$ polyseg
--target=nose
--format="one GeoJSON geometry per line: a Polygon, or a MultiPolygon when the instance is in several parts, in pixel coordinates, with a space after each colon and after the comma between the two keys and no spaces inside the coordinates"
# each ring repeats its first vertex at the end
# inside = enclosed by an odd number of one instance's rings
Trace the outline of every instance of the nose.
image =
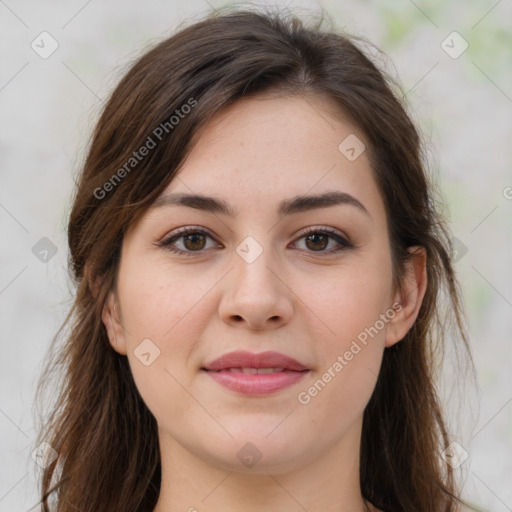
{"type": "Polygon", "coordinates": [[[234,326],[244,326],[252,330],[275,329],[281,327],[290,321],[293,313],[293,303],[290,285],[274,260],[267,256],[272,251],[264,250],[255,260],[249,263],[237,254],[234,258],[234,269],[228,273],[224,282],[224,291],[219,306],[219,315],[221,320],[234,326]]]}

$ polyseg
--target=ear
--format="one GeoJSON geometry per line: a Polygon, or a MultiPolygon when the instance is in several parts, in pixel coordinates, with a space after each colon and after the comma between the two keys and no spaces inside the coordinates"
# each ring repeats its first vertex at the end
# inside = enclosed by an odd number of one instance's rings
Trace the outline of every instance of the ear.
{"type": "Polygon", "coordinates": [[[400,304],[400,308],[394,308],[396,312],[395,316],[389,321],[386,333],[385,346],[389,347],[402,340],[413,325],[419,312],[427,287],[426,256],[426,251],[424,247],[416,246],[407,248],[411,255],[407,260],[405,264],[405,272],[402,284],[395,296],[395,304],[400,304]]]}
{"type": "Polygon", "coordinates": [[[123,355],[127,354],[125,334],[125,330],[122,323],[122,319],[120,313],[120,308],[117,300],[116,295],[113,291],[110,291],[102,311],[102,320],[106,328],[110,344],[111,344],[115,351],[123,355]]]}

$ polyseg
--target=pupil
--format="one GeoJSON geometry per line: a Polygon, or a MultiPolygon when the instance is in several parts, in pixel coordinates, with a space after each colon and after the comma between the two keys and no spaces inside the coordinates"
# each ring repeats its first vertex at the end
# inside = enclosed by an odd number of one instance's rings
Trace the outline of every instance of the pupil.
{"type": "Polygon", "coordinates": [[[191,242],[194,246],[194,247],[186,247],[189,249],[199,249],[202,247],[195,247],[196,244],[197,242],[197,237],[202,237],[202,235],[198,234],[190,234],[185,237],[185,245],[187,246],[187,241],[192,240],[190,239],[194,239],[196,240],[191,242]]]}
{"type": "MultiPolygon", "coordinates": [[[[325,235],[319,234],[312,234],[314,235],[310,235],[307,240],[309,241],[310,240],[314,239],[318,237],[324,238],[324,242],[325,242],[327,237],[325,235]]],[[[327,244],[325,243],[320,247],[321,249],[325,248],[327,244]]],[[[313,242],[314,244],[316,243],[314,242],[313,242]]]]}

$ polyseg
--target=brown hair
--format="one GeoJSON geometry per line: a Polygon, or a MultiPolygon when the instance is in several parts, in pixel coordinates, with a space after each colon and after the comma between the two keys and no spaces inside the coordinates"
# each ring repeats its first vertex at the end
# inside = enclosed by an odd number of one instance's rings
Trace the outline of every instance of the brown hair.
{"type": "Polygon", "coordinates": [[[39,435],[38,443],[47,440],[59,457],[43,470],[40,502],[47,512],[54,497],[59,512],[153,511],[160,491],[160,459],[156,421],[137,392],[126,357],[111,349],[101,315],[106,298],[115,283],[123,237],[170,182],[211,117],[240,98],[281,89],[290,94],[315,95],[334,101],[365,136],[373,172],[386,206],[395,282],[399,285],[410,245],[426,248],[428,286],[417,320],[403,340],[386,350],[375,390],[364,412],[361,451],[360,480],[363,497],[384,512],[455,512],[461,504],[452,468],[439,455],[450,442],[434,380],[448,320],[461,341],[460,346],[471,362],[459,292],[452,265],[450,235],[434,201],[434,189],[425,170],[421,137],[393,89],[393,83],[358,46],[359,38],[320,28],[321,22],[309,26],[295,16],[246,9],[214,13],[156,45],[134,63],[110,96],[94,131],[89,151],[80,174],[68,227],[71,272],[77,289],[74,303],[53,344],[65,326],[69,327],[64,346],[56,348],[41,377],[38,394],[47,386],[52,367],[64,369],[60,394],[39,435]],[[150,137],[156,144],[143,159],[130,161],[134,152],[149,142],[150,137]],[[448,301],[441,312],[439,300],[444,292],[448,301]]]}

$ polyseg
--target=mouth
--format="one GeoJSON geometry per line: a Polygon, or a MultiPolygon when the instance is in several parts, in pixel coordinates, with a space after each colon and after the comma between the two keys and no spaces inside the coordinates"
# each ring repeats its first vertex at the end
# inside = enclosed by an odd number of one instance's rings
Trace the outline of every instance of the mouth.
{"type": "Polygon", "coordinates": [[[230,368],[219,370],[209,370],[202,368],[202,372],[209,376],[216,383],[229,390],[239,394],[256,396],[266,395],[279,392],[296,384],[303,379],[310,370],[297,371],[283,368],[230,368]]]}
{"type": "Polygon", "coordinates": [[[237,351],[226,354],[202,367],[201,371],[225,388],[235,392],[247,395],[263,395],[280,391],[297,383],[311,370],[295,359],[284,354],[271,351],[260,353],[253,353],[245,351],[237,351]]]}
{"type": "MultiPolygon", "coordinates": [[[[226,368],[219,370],[208,370],[205,368],[201,368],[206,371],[210,371],[218,373],[220,372],[233,373],[242,373],[246,375],[269,374],[279,373],[286,372],[294,372],[295,370],[284,368],[226,368]]],[[[307,370],[301,370],[304,371],[309,371],[307,370]]]]}
{"type": "Polygon", "coordinates": [[[256,373],[262,370],[262,373],[270,373],[281,372],[286,370],[297,371],[301,371],[310,369],[295,359],[282,353],[272,351],[268,351],[260,353],[254,353],[246,351],[235,351],[227,353],[216,359],[204,365],[202,369],[209,371],[236,370],[247,373],[256,373]]]}

